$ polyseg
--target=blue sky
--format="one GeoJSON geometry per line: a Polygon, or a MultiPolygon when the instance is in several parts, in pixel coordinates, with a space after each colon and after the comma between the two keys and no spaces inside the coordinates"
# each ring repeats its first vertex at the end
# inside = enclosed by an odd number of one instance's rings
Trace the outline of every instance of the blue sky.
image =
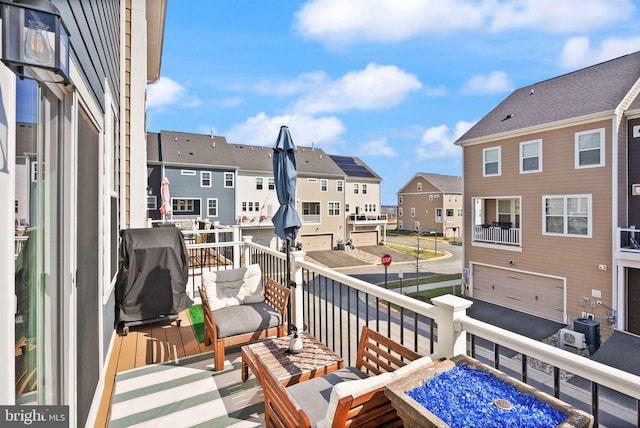
{"type": "Polygon", "coordinates": [[[280,125],[288,125],[296,146],[318,146],[330,154],[359,156],[382,177],[381,204],[396,204],[396,192],[418,172],[461,175],[461,149],[452,143],[514,89],[640,50],[640,3],[630,0],[316,0],[302,1],[260,0],[169,0],[160,80],[148,88],[148,129],[224,135],[230,143],[274,146],[280,125]]]}

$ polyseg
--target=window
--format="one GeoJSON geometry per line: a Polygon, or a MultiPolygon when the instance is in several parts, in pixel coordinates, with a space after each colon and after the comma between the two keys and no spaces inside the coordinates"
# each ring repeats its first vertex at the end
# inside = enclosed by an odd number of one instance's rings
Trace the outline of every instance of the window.
{"type": "Polygon", "coordinates": [[[403,196],[401,195],[399,196],[398,197],[398,203],[401,204],[403,203],[403,196]]]}
{"type": "Polygon", "coordinates": [[[200,214],[200,199],[172,199],[172,206],[174,214],[200,214]]]}
{"type": "Polygon", "coordinates": [[[353,193],[355,194],[359,194],[359,184],[355,183],[353,185],[353,193]]]}
{"type": "Polygon", "coordinates": [[[340,214],[340,202],[336,201],[332,201],[328,202],[328,215],[331,216],[339,216],[340,214]]]}
{"type": "Polygon", "coordinates": [[[254,202],[254,207],[256,212],[259,212],[260,210],[260,206],[259,202],[254,202]]]}
{"type": "Polygon", "coordinates": [[[35,161],[30,164],[32,165],[31,172],[31,180],[34,184],[35,183],[38,181],[38,163],[39,162],[35,161]]]}
{"type": "Polygon", "coordinates": [[[500,164],[501,152],[500,147],[496,147],[490,148],[483,149],[483,176],[497,176],[501,175],[501,169],[500,164]]]}
{"type": "Polygon", "coordinates": [[[321,191],[323,192],[327,192],[328,190],[328,180],[324,179],[321,179],[320,183],[321,187],[321,191]]]}
{"type": "Polygon", "coordinates": [[[416,216],[416,212],[415,207],[411,207],[410,211],[410,215],[412,218],[416,216]]]}
{"type": "Polygon", "coordinates": [[[350,212],[350,205],[349,203],[345,203],[345,211],[346,213],[350,212]]]}
{"type": "Polygon", "coordinates": [[[201,187],[208,187],[208,188],[212,187],[212,183],[211,179],[213,174],[209,171],[201,171],[201,187]]]}
{"type": "Polygon", "coordinates": [[[194,170],[181,170],[181,175],[188,176],[196,176],[196,171],[194,170]]]}
{"type": "Polygon", "coordinates": [[[247,211],[247,202],[242,202],[242,211],[245,212],[247,211]]]}
{"type": "Polygon", "coordinates": [[[429,201],[433,201],[434,197],[434,196],[433,194],[429,194],[429,198],[428,196],[429,201]]]}
{"type": "Polygon", "coordinates": [[[218,203],[218,199],[216,198],[208,198],[207,201],[207,216],[210,217],[216,217],[218,216],[217,207],[218,203]]]}
{"type": "Polygon", "coordinates": [[[604,165],[604,128],[590,131],[579,132],[575,134],[575,168],[580,168],[602,166],[604,165]]]}
{"type": "Polygon", "coordinates": [[[263,188],[263,178],[256,178],[256,190],[262,190],[263,188]]]}
{"type": "Polygon", "coordinates": [[[446,214],[447,220],[452,219],[453,219],[454,215],[454,209],[449,208],[447,209],[446,210],[446,214]]]}
{"type": "Polygon", "coordinates": [[[233,188],[234,186],[234,173],[230,172],[225,172],[224,175],[224,187],[227,188],[233,188]]]}
{"type": "Polygon", "coordinates": [[[398,209],[398,215],[399,217],[403,217],[403,209],[404,208],[400,207],[398,209]]]}
{"type": "Polygon", "coordinates": [[[435,221],[440,222],[442,222],[442,208],[436,208],[435,215],[435,221]]]}
{"type": "Polygon", "coordinates": [[[320,212],[321,206],[319,202],[302,202],[302,222],[311,222],[320,223],[320,212]]]}
{"type": "Polygon", "coordinates": [[[269,178],[268,181],[268,190],[274,190],[275,188],[274,178],[269,178]]]}
{"type": "Polygon", "coordinates": [[[157,196],[153,195],[149,196],[147,196],[147,210],[156,210],[157,208],[157,196]]]}
{"type": "Polygon", "coordinates": [[[452,195],[448,195],[448,203],[451,203],[452,201],[452,195]]]}
{"type": "Polygon", "coordinates": [[[542,147],[542,140],[536,140],[532,141],[528,141],[520,143],[520,173],[542,172],[542,159],[541,155],[542,147]]]}
{"type": "Polygon", "coordinates": [[[454,203],[458,203],[458,195],[454,195],[454,203]]]}
{"type": "Polygon", "coordinates": [[[362,184],[362,193],[363,195],[367,194],[368,190],[368,185],[366,184],[362,184]]]}
{"type": "Polygon", "coordinates": [[[461,217],[459,218],[463,217],[463,212],[462,208],[458,208],[457,211],[457,217],[461,217]]]}
{"type": "Polygon", "coordinates": [[[367,212],[372,212],[372,213],[377,211],[377,204],[365,203],[364,207],[364,211],[367,212]]]}
{"type": "Polygon", "coordinates": [[[543,203],[544,208],[543,217],[543,234],[564,235],[591,237],[591,220],[592,218],[591,195],[561,195],[559,196],[543,196],[543,203]]]}
{"type": "Polygon", "coordinates": [[[343,192],[344,185],[344,181],[342,180],[337,180],[336,183],[336,191],[339,192],[343,192]]]}
{"type": "Polygon", "coordinates": [[[248,211],[251,212],[254,210],[253,207],[253,202],[248,202],[248,211]]]}
{"type": "Polygon", "coordinates": [[[421,191],[422,189],[422,184],[423,183],[419,182],[417,184],[417,191],[421,191]]]}

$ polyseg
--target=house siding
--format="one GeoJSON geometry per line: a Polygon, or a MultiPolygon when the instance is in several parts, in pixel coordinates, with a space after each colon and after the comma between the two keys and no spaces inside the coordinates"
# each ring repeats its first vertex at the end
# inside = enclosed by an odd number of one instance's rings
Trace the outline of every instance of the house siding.
{"type": "MultiPolygon", "coordinates": [[[[579,314],[586,309],[579,304],[581,297],[592,296],[592,290],[601,290],[601,301],[610,306],[612,299],[611,273],[597,269],[599,264],[611,265],[612,232],[612,218],[611,199],[612,175],[611,120],[585,124],[465,147],[464,165],[465,177],[465,211],[472,213],[472,199],[476,197],[521,197],[520,216],[521,246],[516,252],[497,247],[489,248],[473,245],[471,233],[465,236],[465,265],[480,261],[489,265],[506,268],[512,259],[517,268],[524,271],[566,278],[566,306],[569,314],[579,314]],[[543,235],[543,195],[570,195],[592,195],[592,234],[590,238],[543,235]],[[605,128],[605,167],[574,169],[574,136],[576,132],[605,128]],[[523,174],[519,173],[519,142],[542,138],[542,172],[523,174]],[[501,175],[497,177],[482,177],[482,152],[483,148],[501,146],[501,175]]],[[[466,215],[465,228],[471,231],[473,215],[466,215]]]]}

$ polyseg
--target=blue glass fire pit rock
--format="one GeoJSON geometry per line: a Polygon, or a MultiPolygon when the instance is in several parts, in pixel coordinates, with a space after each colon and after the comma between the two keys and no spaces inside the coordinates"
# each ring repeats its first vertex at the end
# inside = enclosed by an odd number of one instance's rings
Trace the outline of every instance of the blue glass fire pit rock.
{"type": "Polygon", "coordinates": [[[554,427],[564,421],[567,415],[530,395],[519,392],[517,388],[502,381],[490,373],[464,365],[459,365],[428,380],[422,385],[407,392],[408,395],[453,428],[460,427],[554,427]]]}

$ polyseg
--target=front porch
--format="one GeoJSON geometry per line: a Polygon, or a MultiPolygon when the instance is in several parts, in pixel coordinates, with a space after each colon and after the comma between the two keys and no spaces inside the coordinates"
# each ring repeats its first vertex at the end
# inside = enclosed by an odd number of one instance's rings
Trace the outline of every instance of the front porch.
{"type": "MultiPolygon", "coordinates": [[[[466,315],[465,307],[471,302],[451,296],[444,296],[433,304],[428,304],[305,261],[303,252],[295,252],[292,257],[294,265],[293,278],[296,284],[291,297],[293,323],[314,336],[343,357],[346,365],[352,365],[356,357],[359,333],[364,324],[423,355],[452,356],[456,354],[466,354],[477,358],[505,372],[594,415],[601,424],[611,426],[635,426],[639,424],[640,377],[474,319],[466,315]],[[585,379],[590,386],[581,390],[565,380],[567,372],[585,379]],[[534,367],[533,361],[543,362],[551,369],[543,373],[534,367]],[[475,345],[478,338],[494,344],[492,349],[475,345]],[[611,399],[603,391],[611,390],[626,400],[611,399]],[[508,358],[501,353],[505,349],[514,350],[518,357],[508,358]]],[[[138,327],[125,337],[117,335],[105,378],[105,387],[96,426],[108,426],[110,405],[115,375],[123,370],[211,351],[195,340],[186,314],[181,314],[182,326],[138,327]]],[[[230,242],[226,244],[235,248],[231,253],[247,263],[259,263],[265,276],[285,284],[285,255],[253,243],[247,236],[244,242],[230,242]]],[[[244,389],[235,359],[235,353],[229,352],[227,364],[236,382],[228,388],[244,389]]],[[[255,414],[244,420],[245,426],[255,426],[255,414]]],[[[202,369],[213,375],[211,359],[202,369]]],[[[210,244],[218,251],[221,244],[210,244]]],[[[207,244],[193,244],[199,247],[207,244]]],[[[190,281],[197,281],[196,275],[190,281]]]]}

